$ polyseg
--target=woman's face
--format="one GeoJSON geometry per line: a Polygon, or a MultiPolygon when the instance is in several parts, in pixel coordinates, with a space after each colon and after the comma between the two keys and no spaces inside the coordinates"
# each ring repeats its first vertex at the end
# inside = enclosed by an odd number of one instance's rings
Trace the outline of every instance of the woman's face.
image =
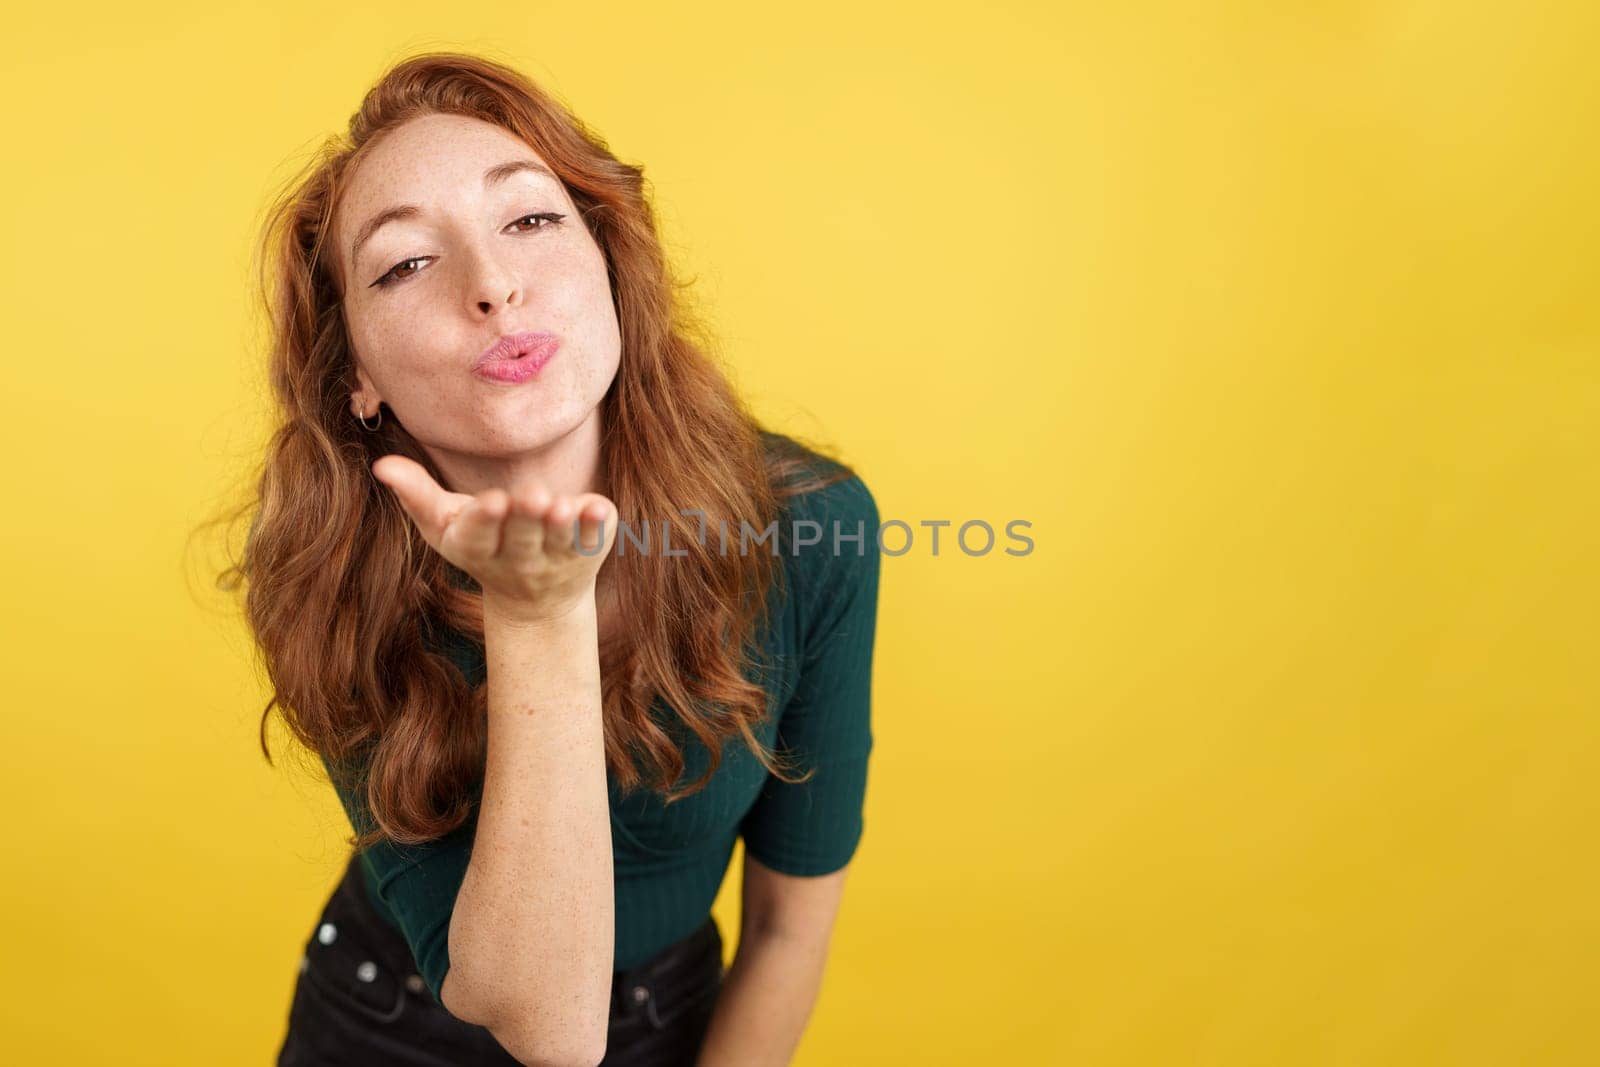
{"type": "Polygon", "coordinates": [[[335,219],[334,236],[346,279],[343,308],[360,382],[350,410],[371,420],[381,400],[453,483],[484,482],[484,471],[516,468],[517,460],[566,438],[598,441],[598,407],[620,365],[620,334],[604,257],[558,178],[538,170],[503,166],[520,162],[549,168],[529,146],[499,126],[464,116],[429,114],[410,120],[386,134],[354,171],[335,219]],[[515,383],[475,373],[479,358],[503,336],[529,332],[554,334],[560,346],[536,374],[515,383]],[[407,211],[372,230],[372,223],[399,206],[407,211]]]}

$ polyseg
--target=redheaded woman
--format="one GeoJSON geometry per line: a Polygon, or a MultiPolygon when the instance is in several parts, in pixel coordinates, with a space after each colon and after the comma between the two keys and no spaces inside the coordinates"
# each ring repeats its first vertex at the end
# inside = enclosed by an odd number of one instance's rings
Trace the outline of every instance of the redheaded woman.
{"type": "Polygon", "coordinates": [[[280,417],[252,497],[250,537],[229,578],[239,587],[274,690],[272,709],[327,770],[353,828],[351,862],[307,940],[279,1064],[747,1064],[788,1062],[818,991],[846,868],[859,843],[871,736],[869,702],[879,559],[876,503],[854,470],[754,421],[708,355],[665,263],[639,168],[621,162],[560,105],[515,71],[479,57],[431,53],[395,65],[270,216],[263,264],[273,336],[269,379],[280,417]],[[744,843],[742,925],[730,968],[710,910],[739,840],[744,843]]]}

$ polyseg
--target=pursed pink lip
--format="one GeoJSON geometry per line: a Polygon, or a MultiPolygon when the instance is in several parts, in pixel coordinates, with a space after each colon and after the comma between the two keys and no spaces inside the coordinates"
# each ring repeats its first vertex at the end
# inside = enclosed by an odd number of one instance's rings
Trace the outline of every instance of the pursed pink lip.
{"type": "Polygon", "coordinates": [[[504,336],[482,354],[473,369],[474,373],[488,380],[511,383],[523,382],[535,375],[555,354],[560,345],[560,339],[554,334],[539,332],[525,332],[504,336]]]}

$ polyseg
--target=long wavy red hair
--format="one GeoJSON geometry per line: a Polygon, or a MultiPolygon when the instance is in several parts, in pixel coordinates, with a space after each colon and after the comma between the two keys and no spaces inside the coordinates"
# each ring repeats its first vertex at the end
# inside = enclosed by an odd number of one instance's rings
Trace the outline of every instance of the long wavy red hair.
{"type": "Polygon", "coordinates": [[[751,729],[768,714],[767,693],[745,673],[755,660],[753,637],[783,568],[770,552],[719,553],[715,536],[700,544],[701,520],[679,509],[700,508],[710,528],[767,530],[787,498],[851,476],[851,468],[790,436],[767,431],[752,417],[707,353],[712,346],[666,264],[640,167],[619,161],[599,137],[525,76],[495,60],[433,51],[395,63],[366,95],[343,137],[331,138],[270,208],[258,251],[260,294],[270,327],[269,373],[277,423],[244,503],[222,521],[251,520],[245,543],[216,578],[222,590],[239,591],[274,693],[261,714],[260,745],[270,764],[267,724],[275,706],[294,737],[362,792],[375,822],[351,840],[359,848],[385,837],[405,845],[432,840],[468,818],[487,752],[486,685],[474,686],[431,641],[433,620],[480,643],[483,639],[482,597],[474,584],[428,546],[370,465],[387,452],[408,455],[444,482],[426,452],[393,419],[367,434],[348,413],[355,371],[342,310],[342,281],[330,238],[342,191],[354,169],[387,131],[426,112],[466,115],[499,125],[536,150],[562,180],[607,261],[623,347],[617,377],[601,403],[605,481],[623,522],[672,523],[671,543],[691,554],[659,566],[657,556],[628,551],[608,558],[629,629],[602,660],[605,761],[624,790],[647,785],[672,801],[703,788],[720,761],[723,742],[738,733],[770,772],[790,782],[784,762],[764,750],[751,729]],[[675,790],[685,766],[681,751],[649,710],[657,695],[713,754],[709,770],[686,788],[675,790]]]}

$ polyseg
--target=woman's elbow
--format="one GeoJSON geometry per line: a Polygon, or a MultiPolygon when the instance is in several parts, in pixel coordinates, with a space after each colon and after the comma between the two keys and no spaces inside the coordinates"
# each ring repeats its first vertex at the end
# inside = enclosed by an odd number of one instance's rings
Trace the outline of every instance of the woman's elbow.
{"type": "Polygon", "coordinates": [[[583,1047],[556,1047],[549,1042],[547,1036],[530,1036],[511,1033],[508,1027],[505,1034],[491,1027],[491,1032],[513,1058],[526,1067],[597,1067],[606,1054],[606,1036],[603,1030],[583,1047]]]}
{"type": "Polygon", "coordinates": [[[606,1052],[606,1026],[589,1027],[559,1035],[548,1025],[535,1029],[525,1022],[533,1013],[508,1009],[491,1015],[485,1022],[477,1024],[484,1026],[507,1053],[524,1067],[597,1067],[606,1052]]]}
{"type": "Polygon", "coordinates": [[[595,1011],[587,1012],[584,1020],[553,1020],[529,1004],[549,1001],[548,991],[535,998],[511,995],[503,985],[491,982],[475,982],[456,966],[447,971],[441,990],[441,1001],[451,1014],[465,1022],[486,1028],[511,1056],[528,1067],[594,1067],[604,1058],[609,1024],[609,985],[595,1011]]]}

